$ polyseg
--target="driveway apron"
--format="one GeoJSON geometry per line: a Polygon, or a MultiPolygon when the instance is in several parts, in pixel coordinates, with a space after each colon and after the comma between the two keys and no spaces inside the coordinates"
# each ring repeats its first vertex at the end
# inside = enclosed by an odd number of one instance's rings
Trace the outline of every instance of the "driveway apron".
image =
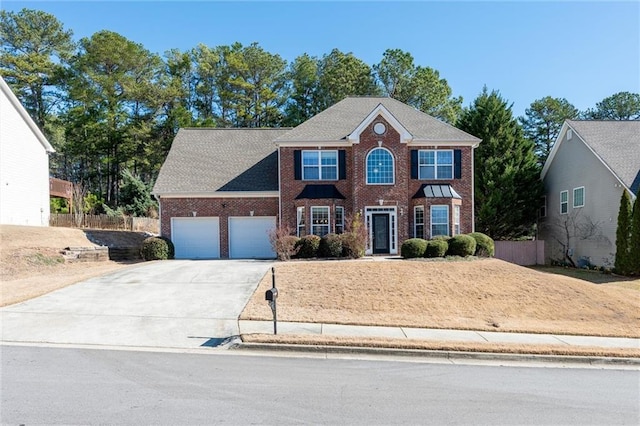
{"type": "Polygon", "coordinates": [[[172,260],[140,264],[106,275],[79,283],[31,300],[0,309],[2,342],[17,342],[174,348],[192,348],[216,346],[225,340],[239,334],[237,319],[262,278],[272,265],[270,261],[246,260],[172,260]]]}

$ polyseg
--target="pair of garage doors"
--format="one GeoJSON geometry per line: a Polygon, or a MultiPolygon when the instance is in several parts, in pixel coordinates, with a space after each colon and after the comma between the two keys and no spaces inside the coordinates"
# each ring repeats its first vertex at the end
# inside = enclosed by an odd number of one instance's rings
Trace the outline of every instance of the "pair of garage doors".
{"type": "MultiPolygon", "coordinates": [[[[171,224],[172,228],[172,240],[175,246],[175,258],[180,259],[209,259],[220,258],[220,221],[218,217],[187,217],[183,218],[172,218],[171,224]]],[[[268,234],[276,225],[276,217],[230,217],[228,223],[229,249],[229,258],[275,258],[276,256],[271,247],[268,234]]]]}

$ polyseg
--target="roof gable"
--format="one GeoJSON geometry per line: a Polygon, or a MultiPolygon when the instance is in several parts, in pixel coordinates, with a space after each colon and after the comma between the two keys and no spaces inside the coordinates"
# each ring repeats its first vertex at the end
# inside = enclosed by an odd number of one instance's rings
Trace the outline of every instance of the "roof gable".
{"type": "Polygon", "coordinates": [[[360,135],[378,116],[382,116],[400,135],[400,142],[405,143],[412,139],[412,135],[382,104],[378,104],[358,126],[352,133],[348,135],[346,139],[354,143],[359,143],[359,139],[360,135]]]}
{"type": "Polygon", "coordinates": [[[162,196],[170,194],[210,194],[214,192],[249,192],[278,191],[278,164],[277,151],[273,141],[289,129],[226,129],[204,128],[184,128],[179,131],[163,164],[152,193],[162,196]]]}
{"type": "Polygon", "coordinates": [[[36,138],[47,152],[53,153],[55,150],[38,127],[16,96],[2,77],[0,75],[0,90],[6,97],[24,121],[36,138]]]}
{"type": "Polygon", "coordinates": [[[361,126],[368,124],[367,119],[376,117],[375,110],[387,115],[399,126],[404,130],[404,134],[410,137],[410,142],[426,142],[430,143],[447,142],[459,144],[479,144],[480,139],[435,118],[397,100],[387,97],[348,97],[316,115],[288,132],[276,140],[277,144],[296,143],[319,143],[334,142],[350,143],[349,137],[355,134],[361,126]]]}
{"type": "Polygon", "coordinates": [[[584,143],[587,147],[623,185],[636,195],[640,187],[640,121],[588,121],[566,120],[543,168],[541,175],[542,179],[545,177],[555,156],[566,137],[567,131],[572,130],[574,136],[584,143]]]}

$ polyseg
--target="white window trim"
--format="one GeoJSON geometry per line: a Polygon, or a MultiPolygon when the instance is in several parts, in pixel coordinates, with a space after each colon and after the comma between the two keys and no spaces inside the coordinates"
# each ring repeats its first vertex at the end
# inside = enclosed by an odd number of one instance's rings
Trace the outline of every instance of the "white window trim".
{"type": "Polygon", "coordinates": [[[540,210],[544,212],[544,214],[540,213],[540,217],[542,218],[547,217],[547,196],[545,195],[541,198],[543,198],[543,203],[540,210]]]}
{"type": "Polygon", "coordinates": [[[331,233],[331,210],[329,206],[311,206],[310,209],[310,230],[309,234],[314,234],[314,226],[318,226],[327,227],[327,233],[323,235],[325,235],[331,233]],[[313,214],[315,209],[326,209],[327,213],[327,220],[328,222],[325,226],[324,224],[320,225],[314,225],[313,220],[313,214]]]}
{"type": "Polygon", "coordinates": [[[585,203],[585,197],[586,193],[584,185],[580,187],[577,187],[573,189],[573,204],[572,202],[573,208],[579,208],[584,207],[585,203]],[[582,204],[580,205],[576,205],[576,199],[575,195],[577,190],[581,190],[580,189],[582,190],[582,204]]]}
{"type": "Polygon", "coordinates": [[[297,207],[297,224],[296,229],[298,238],[299,237],[301,237],[301,231],[300,233],[301,228],[303,229],[305,234],[306,234],[306,224],[305,211],[305,207],[303,206],[301,207],[297,207]]]}
{"type": "Polygon", "coordinates": [[[339,161],[340,163],[338,150],[303,150],[301,156],[300,162],[301,162],[302,181],[335,181],[339,180],[339,161]],[[336,171],[336,178],[334,179],[322,178],[322,164],[321,153],[329,153],[331,152],[335,153],[336,157],[336,163],[335,167],[336,171]],[[304,161],[305,153],[313,153],[317,154],[318,158],[318,179],[305,178],[305,168],[304,161]]]}
{"type": "Polygon", "coordinates": [[[561,215],[566,214],[568,214],[568,207],[569,203],[568,194],[568,190],[563,190],[565,191],[560,191],[560,210],[559,210],[561,215]],[[565,194],[566,194],[566,200],[564,203],[562,200],[562,195],[565,194]],[[564,213],[562,210],[562,205],[565,204],[566,204],[566,210],[564,213]]]}
{"type": "Polygon", "coordinates": [[[337,216],[338,209],[342,211],[342,215],[341,216],[342,220],[341,223],[338,223],[337,219],[334,220],[335,224],[334,223],[334,233],[338,233],[336,228],[335,230],[335,227],[340,226],[341,226],[342,231],[340,232],[344,233],[345,231],[344,226],[345,228],[345,211],[343,206],[336,206],[334,215],[337,216]]]}
{"type": "Polygon", "coordinates": [[[425,234],[424,230],[425,224],[424,209],[425,211],[424,206],[420,205],[416,206],[414,206],[414,225],[413,234],[415,238],[425,238],[425,234]],[[418,223],[416,219],[417,217],[417,212],[422,209],[422,223],[418,223]],[[418,225],[422,225],[423,230],[422,237],[418,237],[417,232],[417,227],[418,225]]]}
{"type": "MultiPolygon", "coordinates": [[[[433,209],[442,207],[446,208],[447,213],[446,218],[447,216],[447,223],[446,221],[447,228],[447,232],[446,236],[450,236],[451,232],[450,226],[450,222],[449,213],[450,213],[448,205],[434,205],[430,206],[430,230],[429,228],[430,234],[430,238],[434,238],[433,231],[433,209]]],[[[443,225],[443,223],[436,223],[436,225],[443,225]]],[[[434,236],[438,236],[443,234],[438,234],[434,236]]]]}
{"type": "Polygon", "coordinates": [[[384,147],[375,147],[369,151],[365,159],[365,175],[366,173],[365,181],[366,185],[372,185],[376,186],[381,185],[395,185],[395,158],[390,150],[384,147]],[[369,174],[368,161],[370,156],[374,151],[380,149],[387,151],[391,157],[392,163],[392,183],[373,183],[369,182],[369,174]]]}
{"type": "MultiPolygon", "coordinates": [[[[418,180],[429,180],[431,179],[436,180],[450,180],[454,179],[455,169],[455,156],[453,150],[445,150],[432,149],[428,150],[418,150],[418,180]],[[438,177],[438,168],[437,153],[440,152],[451,152],[452,163],[451,164],[451,178],[442,178],[438,177]],[[420,152],[434,152],[434,178],[421,177],[421,173],[420,152]]],[[[428,164],[424,164],[424,166],[429,166],[428,164]]]]}
{"type": "Polygon", "coordinates": [[[461,234],[460,220],[461,210],[461,206],[457,204],[453,206],[454,210],[453,225],[453,236],[461,234]]]}

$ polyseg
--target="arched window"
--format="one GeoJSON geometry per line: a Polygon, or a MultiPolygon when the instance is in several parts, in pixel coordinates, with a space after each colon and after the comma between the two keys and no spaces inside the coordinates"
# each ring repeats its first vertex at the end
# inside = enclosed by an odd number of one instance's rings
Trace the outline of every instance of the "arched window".
{"type": "Polygon", "coordinates": [[[367,175],[366,180],[367,184],[394,184],[394,162],[393,157],[389,150],[380,147],[371,150],[367,156],[366,162],[367,168],[366,167],[367,175]]]}

